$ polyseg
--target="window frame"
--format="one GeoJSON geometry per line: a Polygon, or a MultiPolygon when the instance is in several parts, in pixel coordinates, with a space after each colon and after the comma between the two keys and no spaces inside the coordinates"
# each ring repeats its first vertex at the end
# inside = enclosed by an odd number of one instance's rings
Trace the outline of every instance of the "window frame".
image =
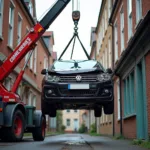
{"type": "Polygon", "coordinates": [[[142,0],[136,0],[136,24],[138,24],[142,17],[142,0]],[[141,4],[141,8],[140,6],[141,4]]]}
{"type": "Polygon", "coordinates": [[[71,119],[66,119],[66,126],[69,127],[71,126],[71,119]]]}
{"type": "Polygon", "coordinates": [[[120,11],[120,30],[121,44],[121,51],[122,53],[125,47],[125,43],[124,32],[124,12],[123,5],[120,11]]]}
{"type": "Polygon", "coordinates": [[[133,31],[132,33],[133,24],[132,21],[132,0],[128,0],[127,3],[128,17],[128,41],[132,36],[133,31]],[[129,10],[131,7],[131,12],[129,12],[129,10]],[[129,5],[130,3],[131,5],[131,6],[129,5]]]}
{"type": "Polygon", "coordinates": [[[114,36],[114,40],[115,44],[114,42],[115,50],[115,63],[118,59],[118,27],[117,22],[116,20],[114,27],[115,28],[114,31],[115,35],[114,33],[115,38],[114,36]]]}
{"type": "Polygon", "coordinates": [[[19,44],[21,40],[22,32],[22,23],[23,19],[21,15],[20,14],[19,12],[18,14],[18,22],[17,35],[17,44],[19,44]]]}
{"type": "Polygon", "coordinates": [[[34,51],[33,66],[33,71],[36,75],[37,71],[37,47],[39,46],[37,46],[34,51]]]}
{"type": "Polygon", "coordinates": [[[10,0],[9,11],[9,23],[8,21],[9,26],[8,31],[8,47],[9,45],[12,49],[13,47],[13,39],[14,41],[13,36],[14,32],[13,34],[14,30],[14,23],[15,13],[14,15],[15,11],[15,6],[13,2],[11,1],[10,0]],[[11,8],[11,12],[10,10],[11,8]]]}
{"type": "Polygon", "coordinates": [[[0,8],[1,6],[0,11],[0,39],[2,37],[3,23],[3,16],[4,4],[4,0],[1,0],[1,4],[0,8]]]}
{"type": "Polygon", "coordinates": [[[121,106],[120,99],[121,99],[120,95],[121,97],[120,92],[120,80],[118,79],[116,83],[117,83],[117,111],[118,115],[117,113],[118,120],[120,120],[120,115],[121,117],[120,110],[120,104],[121,106]]]}

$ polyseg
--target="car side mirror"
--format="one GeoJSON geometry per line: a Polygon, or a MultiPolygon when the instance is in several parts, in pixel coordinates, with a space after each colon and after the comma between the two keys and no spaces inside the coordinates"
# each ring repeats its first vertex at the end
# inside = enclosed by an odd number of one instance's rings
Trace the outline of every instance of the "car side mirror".
{"type": "Polygon", "coordinates": [[[107,68],[106,71],[106,73],[110,74],[114,73],[113,72],[111,68],[107,68]]]}
{"type": "Polygon", "coordinates": [[[46,75],[47,71],[46,69],[43,69],[41,72],[42,75],[46,75]]]}

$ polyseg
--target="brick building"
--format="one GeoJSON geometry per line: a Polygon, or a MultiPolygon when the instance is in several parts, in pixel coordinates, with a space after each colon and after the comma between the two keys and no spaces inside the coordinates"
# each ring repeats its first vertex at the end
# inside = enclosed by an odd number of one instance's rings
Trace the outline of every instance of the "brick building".
{"type": "MultiPolygon", "coordinates": [[[[15,48],[19,43],[24,36],[28,33],[30,28],[36,23],[36,17],[35,0],[0,0],[0,59],[1,63],[12,53],[15,48]]],[[[40,103],[41,97],[40,99],[41,91],[41,84],[43,76],[41,75],[41,71],[42,69],[47,67],[50,65],[50,61],[51,53],[49,49],[42,38],[40,38],[40,39],[37,43],[37,45],[31,57],[27,67],[22,81],[17,91],[17,92],[21,97],[23,101],[27,104],[36,106],[39,111],[40,107],[40,103]],[[43,61],[46,56],[47,60],[43,61]]],[[[23,66],[26,59],[27,59],[28,53],[26,56],[19,64],[9,76],[5,79],[4,84],[7,89],[10,90],[15,79],[23,66]]]]}
{"type": "MultiPolygon", "coordinates": [[[[97,36],[96,43],[96,59],[103,65],[105,69],[110,68],[112,68],[112,53],[111,49],[112,45],[112,28],[109,24],[108,21],[111,13],[112,7],[112,0],[103,0],[101,6],[98,19],[97,26],[95,32],[97,36]]],[[[97,128],[97,132],[101,134],[103,134],[112,135],[113,131],[113,119],[112,115],[105,115],[102,109],[102,117],[96,119],[97,128]]]]}
{"type": "Polygon", "coordinates": [[[109,22],[113,28],[113,44],[112,51],[113,55],[112,60],[112,64],[114,72],[113,81],[114,79],[114,97],[115,101],[114,124],[114,131],[115,135],[120,134],[128,138],[148,139],[150,134],[150,93],[149,95],[150,80],[149,76],[150,70],[150,51],[149,53],[150,47],[150,35],[149,37],[150,29],[150,0],[113,0],[113,7],[111,15],[109,22]]]}

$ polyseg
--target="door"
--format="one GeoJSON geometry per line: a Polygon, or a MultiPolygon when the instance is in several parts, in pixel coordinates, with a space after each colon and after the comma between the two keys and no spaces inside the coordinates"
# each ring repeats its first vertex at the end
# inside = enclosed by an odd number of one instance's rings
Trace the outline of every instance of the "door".
{"type": "Polygon", "coordinates": [[[79,127],[79,123],[78,119],[74,119],[74,131],[78,131],[79,127]]]}
{"type": "Polygon", "coordinates": [[[145,76],[145,70],[144,59],[142,62],[137,65],[136,70],[136,76],[137,74],[136,79],[136,108],[137,112],[136,110],[137,131],[137,138],[142,139],[148,139],[148,130],[147,123],[148,125],[147,116],[146,97],[146,86],[145,79],[146,81],[145,76]]]}

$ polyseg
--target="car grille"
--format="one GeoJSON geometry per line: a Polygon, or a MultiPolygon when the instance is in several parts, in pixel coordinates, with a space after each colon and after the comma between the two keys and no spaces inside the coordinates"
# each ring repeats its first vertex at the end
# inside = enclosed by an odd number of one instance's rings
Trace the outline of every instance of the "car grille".
{"type": "Polygon", "coordinates": [[[64,89],[60,89],[60,92],[62,96],[73,97],[80,97],[91,96],[95,96],[97,93],[97,89],[89,90],[72,90],[64,89]]]}
{"type": "MultiPolygon", "coordinates": [[[[79,82],[79,81],[76,80],[76,76],[78,75],[73,75],[75,76],[71,75],[69,76],[60,76],[60,81],[58,82],[65,83],[70,83],[79,82]]],[[[80,82],[84,83],[82,82],[96,82],[97,80],[97,75],[80,75],[82,78],[80,82]]]]}

